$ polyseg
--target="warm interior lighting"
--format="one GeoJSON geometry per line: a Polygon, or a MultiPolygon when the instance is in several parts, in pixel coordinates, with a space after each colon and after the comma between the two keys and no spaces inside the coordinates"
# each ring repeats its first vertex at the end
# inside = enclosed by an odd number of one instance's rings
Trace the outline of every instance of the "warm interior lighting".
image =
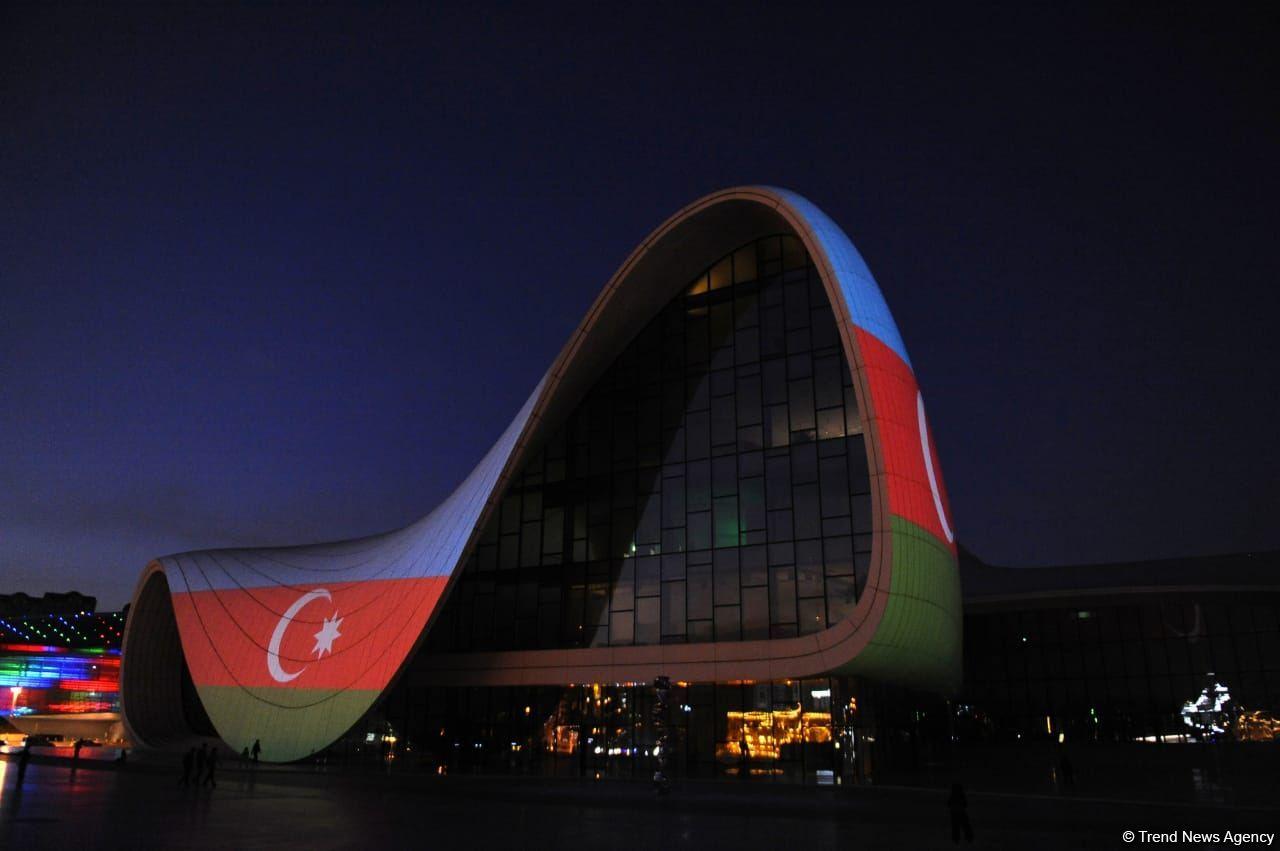
{"type": "Polygon", "coordinates": [[[1244,710],[1238,715],[1233,726],[1236,739],[1240,741],[1267,742],[1280,740],[1280,719],[1260,710],[1244,710]]]}
{"type": "Polygon", "coordinates": [[[717,745],[717,758],[740,758],[742,754],[742,742],[746,742],[747,754],[752,759],[779,759],[783,746],[794,744],[823,744],[832,741],[830,712],[803,712],[798,704],[794,709],[767,711],[728,712],[726,741],[717,745]]]}

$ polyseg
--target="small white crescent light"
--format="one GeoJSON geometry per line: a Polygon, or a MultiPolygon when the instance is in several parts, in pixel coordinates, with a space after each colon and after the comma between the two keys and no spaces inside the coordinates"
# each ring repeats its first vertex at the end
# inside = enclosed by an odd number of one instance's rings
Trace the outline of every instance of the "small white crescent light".
{"type": "Polygon", "coordinates": [[[954,543],[954,535],[948,522],[938,487],[937,479],[932,462],[924,405],[922,396],[918,391],[917,400],[918,428],[920,435],[922,452],[929,485],[935,508],[942,529],[948,543],[954,543]]]}
{"type": "Polygon", "coordinates": [[[284,613],[274,628],[267,652],[267,667],[272,678],[278,682],[285,683],[293,680],[306,670],[307,665],[292,673],[286,671],[280,666],[279,650],[286,631],[291,622],[306,605],[317,599],[331,600],[330,592],[326,589],[316,589],[305,593],[294,602],[284,613]]]}

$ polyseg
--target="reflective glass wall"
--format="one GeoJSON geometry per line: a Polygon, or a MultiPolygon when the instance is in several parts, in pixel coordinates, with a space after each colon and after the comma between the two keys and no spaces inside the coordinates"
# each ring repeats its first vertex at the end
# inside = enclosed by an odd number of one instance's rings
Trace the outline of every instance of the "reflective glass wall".
{"type": "Polygon", "coordinates": [[[1272,593],[1136,593],[1054,606],[1042,605],[965,611],[965,692],[957,707],[958,732],[967,739],[1095,741],[1270,740],[1280,736],[1280,606],[1272,593]]]}
{"type": "Polygon", "coordinates": [[[857,404],[829,302],[810,258],[794,236],[771,236],[746,245],[711,265],[645,327],[608,369],[558,432],[514,479],[430,634],[426,652],[601,646],[782,638],[815,632],[845,616],[854,606],[869,564],[872,535],[868,469],[857,404]]]}

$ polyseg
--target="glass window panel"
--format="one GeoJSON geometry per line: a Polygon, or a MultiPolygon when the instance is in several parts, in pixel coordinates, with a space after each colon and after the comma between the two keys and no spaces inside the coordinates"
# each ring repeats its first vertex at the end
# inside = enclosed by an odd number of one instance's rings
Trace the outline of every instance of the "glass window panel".
{"type": "Polygon", "coordinates": [[[825,610],[825,603],[823,599],[808,599],[799,601],[798,612],[799,619],[798,624],[800,634],[808,634],[820,631],[826,627],[825,610]]]}
{"type": "Polygon", "coordinates": [[[870,533],[872,526],[872,514],[871,501],[868,493],[851,498],[851,514],[854,530],[860,533],[870,533]]]}
{"type": "Polygon", "coordinates": [[[807,283],[801,281],[784,285],[784,300],[786,319],[786,327],[790,329],[807,327],[810,319],[809,312],[807,283]]]}
{"type": "Polygon", "coordinates": [[[558,553],[563,551],[564,533],[564,509],[559,507],[548,507],[544,515],[545,523],[543,534],[543,553],[558,553]]]}
{"type": "Polygon", "coordinates": [[[765,528],[766,514],[764,495],[765,491],[763,478],[743,479],[739,484],[740,492],[739,501],[740,521],[742,530],[757,530],[765,528]]]}
{"type": "Polygon", "coordinates": [[[794,236],[784,235],[781,239],[783,266],[784,270],[805,269],[808,263],[808,256],[804,249],[802,242],[794,236]]]}
{"type": "Polygon", "coordinates": [[[712,494],[717,497],[732,495],[737,492],[737,460],[736,456],[731,455],[715,459],[712,463],[712,494]]]}
{"type": "Polygon", "coordinates": [[[741,609],[742,627],[742,639],[747,640],[754,640],[765,639],[769,638],[769,600],[767,587],[743,588],[741,609]]]}
{"type": "Polygon", "coordinates": [[[660,574],[660,558],[655,556],[647,556],[629,560],[635,562],[636,588],[636,596],[656,596],[659,592],[660,574]]]}
{"type": "MultiPolygon", "coordinates": [[[[661,495],[656,492],[643,497],[635,536],[637,544],[651,544],[660,542],[661,528],[661,495]]],[[[548,529],[548,537],[551,531],[548,529]]]]}
{"type": "Polygon", "coordinates": [[[741,638],[740,623],[740,612],[738,606],[715,607],[715,641],[737,641],[741,638]]]}
{"type": "Polygon", "coordinates": [[[770,593],[771,613],[771,624],[796,623],[796,600],[795,569],[791,567],[770,568],[770,593]]]}
{"type": "MultiPolygon", "coordinates": [[[[838,346],[840,342],[838,330],[833,312],[828,302],[811,312],[812,333],[812,344],[815,349],[820,349],[838,346]]],[[[823,296],[825,303],[825,292],[823,296]]]]}
{"type": "Polygon", "coordinates": [[[688,616],[689,620],[708,619],[712,618],[713,594],[713,577],[711,564],[688,564],[687,569],[687,596],[688,616]]]}
{"type": "Polygon", "coordinates": [[[711,517],[710,512],[698,512],[687,514],[687,529],[688,549],[693,550],[710,549],[712,545],[711,524],[711,517]]]}
{"type": "Polygon", "coordinates": [[[854,584],[854,578],[850,576],[829,576],[826,581],[826,598],[830,623],[835,624],[851,615],[856,603],[856,592],[854,584]]]}
{"type": "Polygon", "coordinates": [[[690,620],[687,625],[688,629],[687,637],[690,643],[701,642],[709,642],[714,640],[713,628],[712,621],[709,619],[697,621],[690,620]]]}
{"type": "Polygon", "coordinates": [[[785,456],[774,458],[767,458],[765,462],[766,474],[766,481],[767,507],[771,509],[788,508],[791,504],[790,458],[785,456]]]}
{"type": "Polygon", "coordinates": [[[795,564],[796,558],[796,550],[795,545],[786,540],[786,543],[775,543],[769,544],[769,567],[777,566],[777,564],[795,564]]]}
{"type": "Polygon", "coordinates": [[[768,511],[767,520],[767,535],[769,541],[790,541],[793,537],[792,512],[788,510],[768,511]]]}
{"type": "Polygon", "coordinates": [[[757,276],[756,248],[754,244],[738,249],[733,255],[733,274],[734,282],[738,283],[755,280],[757,276]]]}
{"type": "Polygon", "coordinates": [[[802,379],[790,382],[790,404],[789,409],[792,431],[815,429],[815,419],[811,379],[802,379]]]}
{"type": "Polygon", "coordinates": [[[759,299],[756,293],[740,289],[735,294],[734,303],[735,329],[741,330],[758,327],[759,321],[759,299]]]}
{"type": "Polygon", "coordinates": [[[800,541],[796,545],[796,571],[797,593],[800,597],[820,597],[824,594],[822,541],[800,541]]]}
{"type": "Polygon", "coordinates": [[[790,427],[788,416],[787,405],[776,405],[766,409],[764,441],[767,446],[773,448],[784,447],[790,444],[790,427]]]}
{"type": "Polygon", "coordinates": [[[713,399],[711,410],[711,438],[712,444],[718,446],[735,444],[737,436],[737,427],[735,415],[735,402],[732,396],[727,396],[713,399]]]}
{"type": "Polygon", "coordinates": [[[846,457],[849,469],[850,494],[869,493],[870,488],[868,466],[868,461],[862,435],[852,435],[846,439],[847,445],[847,453],[846,457]]]}
{"type": "Polygon", "coordinates": [[[736,332],[734,348],[734,362],[739,365],[753,363],[759,360],[760,356],[759,335],[758,328],[749,328],[736,332]]]}
{"type": "Polygon", "coordinates": [[[725,288],[733,284],[732,263],[731,258],[727,257],[716,263],[711,269],[709,274],[710,284],[710,289],[715,290],[725,288]]]}
{"type": "Polygon", "coordinates": [[[615,579],[614,579],[610,605],[613,610],[629,610],[634,607],[635,575],[634,566],[636,561],[629,559],[618,561],[615,579]]]}
{"type": "Polygon", "coordinates": [[[768,566],[766,546],[749,546],[740,549],[739,554],[741,577],[741,585],[746,586],[766,585],[768,580],[767,566],[768,566]]]}
{"type": "Polygon", "coordinates": [[[761,311],[760,338],[760,358],[770,358],[784,355],[786,351],[786,333],[784,313],[781,308],[767,308],[761,311]]]}
{"type": "Polygon", "coordinates": [[[504,570],[509,569],[513,569],[519,566],[519,535],[505,535],[501,537],[500,546],[499,568],[504,570]]]}
{"type": "Polygon", "coordinates": [[[796,485],[793,490],[794,498],[794,533],[796,538],[815,538],[821,535],[821,516],[819,506],[818,490],[816,485],[796,485]]]}
{"type": "Polygon", "coordinates": [[[718,548],[725,547],[736,547],[739,541],[738,500],[734,496],[715,498],[713,509],[714,535],[714,546],[718,548]]]}
{"type": "Polygon", "coordinates": [[[661,612],[661,632],[663,636],[686,635],[685,604],[686,587],[684,582],[677,581],[664,583],[662,587],[661,612]]]}
{"type": "Polygon", "coordinates": [[[817,428],[819,441],[842,437],[846,434],[843,410],[839,407],[817,411],[817,428]]]}
{"type": "Polygon", "coordinates": [[[500,531],[505,534],[518,532],[520,523],[520,506],[521,500],[519,495],[509,495],[502,500],[501,509],[501,524],[500,531]]]}
{"type": "Polygon", "coordinates": [[[632,611],[613,612],[611,622],[608,626],[610,635],[609,644],[614,645],[631,645],[634,641],[634,617],[632,611]]]}
{"type": "Polygon", "coordinates": [[[588,544],[588,559],[593,561],[606,558],[609,554],[609,527],[604,525],[594,525],[589,529],[588,544]]]}
{"type": "Polygon", "coordinates": [[[836,576],[851,575],[854,571],[852,539],[848,537],[826,538],[823,542],[824,557],[823,558],[826,576],[836,576]]]}
{"type": "Polygon", "coordinates": [[[700,511],[709,509],[711,505],[712,490],[711,485],[711,463],[707,461],[689,462],[686,467],[687,511],[700,511]]]}
{"type": "Polygon", "coordinates": [[[860,414],[855,393],[854,388],[850,387],[846,387],[844,392],[845,396],[845,414],[846,432],[851,435],[861,433],[862,429],[860,414]]]}
{"type": "Polygon", "coordinates": [[[758,424],[762,422],[763,410],[760,388],[760,375],[755,375],[737,376],[736,398],[737,418],[740,425],[758,424]]]}
{"type": "Polygon", "coordinates": [[[667,479],[662,490],[663,512],[663,528],[683,526],[686,514],[685,479],[667,479]]]}
{"type": "Polygon", "coordinates": [[[629,508],[614,512],[613,525],[613,530],[611,542],[613,550],[610,554],[617,556],[627,556],[633,554],[636,550],[634,538],[635,520],[635,512],[629,508]]]}
{"type": "Polygon", "coordinates": [[[688,413],[685,421],[686,443],[686,457],[691,460],[705,458],[710,454],[710,424],[708,412],[702,411],[688,413]]]}
{"type": "Polygon", "coordinates": [[[786,373],[786,363],[782,359],[763,362],[761,372],[763,392],[763,400],[765,405],[784,404],[788,403],[788,393],[786,373]]]}
{"type": "Polygon", "coordinates": [[[537,566],[540,562],[541,550],[541,522],[525,523],[521,534],[521,567],[537,566]]]}
{"type": "Polygon", "coordinates": [[[635,633],[634,638],[636,644],[657,644],[660,640],[660,600],[656,597],[649,597],[636,600],[635,619],[635,633]]]}
{"type": "Polygon", "coordinates": [[[590,646],[601,646],[608,643],[609,607],[609,584],[601,582],[593,582],[588,587],[586,618],[587,631],[591,634],[590,646]]]}
{"type": "Polygon", "coordinates": [[[820,463],[820,477],[822,512],[824,517],[848,515],[850,511],[849,492],[845,459],[838,457],[822,459],[820,463]]]}
{"type": "Polygon", "coordinates": [[[811,443],[792,447],[791,452],[791,478],[793,484],[808,484],[818,480],[818,466],[816,446],[811,443]]]}
{"type": "Polygon", "coordinates": [[[738,553],[735,549],[720,550],[715,553],[714,568],[714,602],[716,606],[735,604],[739,602],[740,585],[738,563],[738,553]]]}

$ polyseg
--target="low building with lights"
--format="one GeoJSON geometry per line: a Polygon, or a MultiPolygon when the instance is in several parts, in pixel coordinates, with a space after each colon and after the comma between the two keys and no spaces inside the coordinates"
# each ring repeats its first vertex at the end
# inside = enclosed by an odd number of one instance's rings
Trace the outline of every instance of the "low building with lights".
{"type": "Polygon", "coordinates": [[[1280,732],[1280,552],[1255,553],[1097,565],[1014,569],[989,566],[963,552],[960,562],[965,586],[965,686],[956,706],[958,734],[969,741],[1080,742],[1153,742],[1272,741],[1280,732]]]}
{"type": "Polygon", "coordinates": [[[119,698],[122,634],[125,624],[124,612],[96,613],[88,610],[67,613],[0,617],[0,717],[18,734],[45,734],[69,738],[87,737],[99,740],[123,739],[119,698]]]}
{"type": "Polygon", "coordinates": [[[237,752],[260,739],[265,760],[296,761],[335,747],[362,747],[440,768],[511,765],[547,771],[643,772],[655,746],[651,680],[664,675],[676,682],[664,715],[681,754],[673,772],[788,771],[826,778],[853,769],[859,726],[907,693],[953,695],[961,683],[960,587],[949,505],[915,373],[893,318],[869,269],[842,231],[810,202],[786,190],[750,186],[714,193],[677,212],[644,240],[614,275],[515,418],[473,472],[439,508],[406,529],[361,540],[293,548],[203,551],[166,556],[148,564],[137,585],[125,640],[122,710],[135,741],[158,748],[213,734],[237,752]]]}

